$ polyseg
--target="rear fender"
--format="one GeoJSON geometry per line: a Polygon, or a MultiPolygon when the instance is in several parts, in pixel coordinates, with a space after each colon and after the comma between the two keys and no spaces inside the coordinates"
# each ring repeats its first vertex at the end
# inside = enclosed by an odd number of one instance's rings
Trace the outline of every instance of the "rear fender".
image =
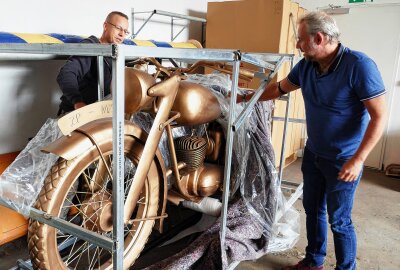
{"type": "MultiPolygon", "coordinates": [[[[82,126],[76,131],[72,131],[70,135],[64,136],[51,143],[43,148],[42,151],[46,153],[51,153],[61,157],[67,160],[71,160],[92,148],[94,145],[90,139],[82,133],[90,134],[97,143],[99,145],[108,142],[112,139],[112,118],[103,118],[88,123],[82,126]],[[80,129],[83,133],[79,132],[80,129]]],[[[159,215],[163,216],[165,212],[167,194],[168,190],[165,165],[159,149],[158,148],[155,154],[155,159],[160,175],[160,182],[159,215]]],[[[125,136],[131,136],[139,140],[144,145],[147,139],[147,133],[139,127],[131,122],[125,121],[124,128],[124,132],[125,136]]],[[[159,230],[162,231],[163,219],[160,219],[159,230]]]]}

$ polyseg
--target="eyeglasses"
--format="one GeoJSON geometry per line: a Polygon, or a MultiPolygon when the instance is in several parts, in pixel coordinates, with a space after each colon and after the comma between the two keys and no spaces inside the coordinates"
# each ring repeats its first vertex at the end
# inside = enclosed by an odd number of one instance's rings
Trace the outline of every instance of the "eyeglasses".
{"type": "Polygon", "coordinates": [[[122,31],[127,37],[130,33],[128,30],[124,29],[120,26],[118,26],[108,21],[105,22],[111,25],[119,31],[122,31]]]}

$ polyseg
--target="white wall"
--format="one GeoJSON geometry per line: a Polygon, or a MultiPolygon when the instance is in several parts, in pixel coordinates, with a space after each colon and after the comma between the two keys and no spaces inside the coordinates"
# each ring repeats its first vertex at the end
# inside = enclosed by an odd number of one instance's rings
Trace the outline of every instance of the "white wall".
{"type": "Polygon", "coordinates": [[[393,163],[396,164],[400,164],[400,108],[399,104],[400,98],[400,36],[399,34],[397,44],[399,44],[397,52],[397,68],[394,68],[393,73],[393,89],[390,102],[390,112],[388,124],[386,145],[383,160],[385,167],[393,163]]]}
{"type": "MultiPolygon", "coordinates": [[[[391,153],[400,151],[400,146],[391,145],[392,140],[400,137],[400,134],[394,130],[400,129],[400,121],[398,121],[399,111],[395,112],[397,110],[398,96],[397,100],[393,97],[396,93],[395,84],[396,72],[400,57],[399,52],[400,46],[399,42],[400,34],[400,5],[377,5],[379,6],[361,7],[355,7],[350,9],[350,14],[344,15],[334,15],[335,19],[341,27],[342,34],[341,39],[344,44],[356,50],[361,50],[371,57],[377,64],[382,76],[387,92],[386,98],[390,107],[390,121],[388,125],[388,131],[384,138],[380,141],[371,153],[365,163],[368,166],[375,168],[381,168],[382,163],[386,166],[394,161],[391,153]],[[385,138],[390,143],[385,147],[385,138]],[[391,160],[387,160],[388,155],[392,157],[391,160]]],[[[400,163],[400,154],[397,154],[397,163],[400,163]]]]}

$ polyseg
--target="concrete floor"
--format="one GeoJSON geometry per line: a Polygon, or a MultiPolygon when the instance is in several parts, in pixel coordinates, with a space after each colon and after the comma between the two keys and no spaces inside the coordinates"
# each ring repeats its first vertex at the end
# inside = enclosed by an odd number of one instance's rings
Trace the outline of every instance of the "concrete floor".
{"type": "MultiPolygon", "coordinates": [[[[366,169],[364,173],[356,194],[356,198],[353,213],[353,218],[358,238],[357,269],[366,270],[400,270],[400,179],[387,177],[383,173],[372,170],[366,169]]],[[[304,251],[307,244],[305,229],[305,216],[301,201],[300,200],[295,203],[295,208],[300,212],[301,218],[301,235],[299,241],[293,249],[282,253],[274,254],[268,254],[252,262],[243,262],[235,269],[240,270],[278,270],[284,266],[296,263],[304,257],[304,251]]],[[[302,178],[300,168],[301,160],[299,159],[284,170],[284,179],[293,182],[300,182],[302,178]]],[[[324,269],[334,269],[336,260],[334,253],[333,241],[329,230],[328,248],[327,257],[324,265],[324,269]]]]}
{"type": "MultiPolygon", "coordinates": [[[[357,261],[358,269],[365,270],[400,270],[400,179],[386,177],[383,173],[366,169],[357,191],[355,204],[353,214],[353,219],[358,236],[358,250],[357,261]]],[[[295,204],[301,215],[301,233],[300,240],[292,250],[277,254],[268,254],[253,262],[243,262],[238,265],[236,269],[241,270],[254,270],[258,269],[269,270],[277,270],[286,265],[295,263],[304,257],[304,250],[306,245],[305,222],[305,216],[300,199],[295,204]]],[[[17,258],[27,258],[27,247],[25,238],[22,238],[18,240],[0,247],[0,270],[8,269],[15,265],[17,258]]],[[[299,159],[289,166],[284,171],[284,179],[293,182],[300,182],[302,178],[300,170],[300,166],[301,160],[299,159]]],[[[325,269],[334,269],[335,263],[335,259],[331,235],[328,244],[328,253],[325,264],[325,269]]]]}

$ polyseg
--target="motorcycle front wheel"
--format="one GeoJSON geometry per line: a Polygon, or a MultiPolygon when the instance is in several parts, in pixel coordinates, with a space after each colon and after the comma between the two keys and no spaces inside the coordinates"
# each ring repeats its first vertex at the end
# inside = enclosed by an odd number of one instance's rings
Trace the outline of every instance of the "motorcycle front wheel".
{"type": "MultiPolygon", "coordinates": [[[[69,161],[61,158],[52,168],[46,179],[35,205],[36,208],[104,236],[113,238],[112,213],[112,198],[113,182],[106,168],[105,162],[110,169],[112,175],[112,140],[100,146],[106,162],[100,156],[98,150],[94,148],[69,161]]],[[[29,252],[34,269],[46,270],[63,269],[112,269],[112,256],[111,252],[63,231],[31,219],[29,226],[28,237],[29,252]]],[[[160,176],[154,160],[153,160],[143,188],[140,192],[140,196],[129,223],[124,225],[124,269],[128,269],[135,261],[144,247],[155,223],[154,219],[132,221],[136,219],[144,219],[157,216],[159,197],[159,186],[160,176]]],[[[132,182],[144,145],[133,137],[125,136],[124,147],[125,170],[124,175],[125,203],[131,203],[126,201],[128,191],[130,187],[137,188],[132,182]]]]}

